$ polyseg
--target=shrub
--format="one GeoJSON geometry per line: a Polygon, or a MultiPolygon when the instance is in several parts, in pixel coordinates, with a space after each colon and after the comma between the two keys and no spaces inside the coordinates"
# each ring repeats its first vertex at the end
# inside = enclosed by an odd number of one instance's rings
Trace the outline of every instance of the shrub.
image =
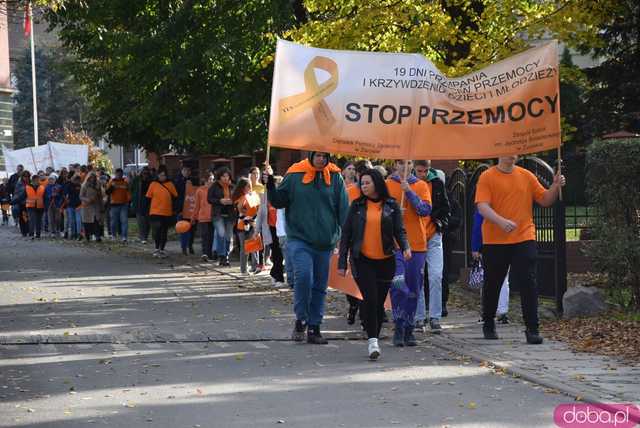
{"type": "Polygon", "coordinates": [[[592,204],[599,209],[599,214],[594,223],[594,241],[588,251],[598,269],[607,274],[608,289],[617,302],[627,309],[640,310],[640,139],[596,141],[589,148],[587,158],[587,187],[592,204]]]}

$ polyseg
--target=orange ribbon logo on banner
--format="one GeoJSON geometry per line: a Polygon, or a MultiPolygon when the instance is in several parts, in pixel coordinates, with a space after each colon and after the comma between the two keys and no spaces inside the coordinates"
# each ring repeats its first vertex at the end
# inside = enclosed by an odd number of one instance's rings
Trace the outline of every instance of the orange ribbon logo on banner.
{"type": "Polygon", "coordinates": [[[336,63],[327,57],[317,56],[310,61],[304,72],[305,92],[284,98],[279,101],[280,116],[280,122],[283,123],[297,116],[311,107],[317,126],[322,133],[327,133],[336,122],[335,118],[324,98],[331,94],[337,88],[338,82],[338,68],[336,63]],[[322,84],[318,84],[315,73],[316,68],[326,71],[330,74],[330,78],[322,84]]]}

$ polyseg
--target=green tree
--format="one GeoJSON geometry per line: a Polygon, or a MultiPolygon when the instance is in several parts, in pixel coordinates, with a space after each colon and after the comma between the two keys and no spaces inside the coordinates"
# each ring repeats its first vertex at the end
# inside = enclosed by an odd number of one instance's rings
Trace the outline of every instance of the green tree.
{"type": "Polygon", "coordinates": [[[48,13],[47,17],[52,27],[57,27],[62,43],[75,54],[77,60],[72,65],[73,74],[79,79],[92,106],[92,119],[99,130],[108,134],[112,143],[127,145],[138,144],[152,150],[165,151],[169,149],[231,153],[239,153],[265,144],[271,83],[271,72],[268,60],[274,50],[276,35],[290,27],[292,16],[289,0],[268,1],[200,0],[141,1],[113,0],[106,2],[94,2],[87,8],[82,0],[68,0],[58,11],[48,13]]]}
{"type": "Polygon", "coordinates": [[[306,21],[303,25],[291,31],[290,36],[301,42],[327,48],[396,52],[414,52],[422,54],[434,62],[446,75],[459,76],[508,56],[527,47],[528,41],[551,37],[556,38],[571,46],[592,46],[601,43],[597,33],[601,23],[608,17],[617,0],[603,0],[595,2],[588,0],[506,0],[498,2],[490,2],[478,0],[439,0],[427,2],[420,0],[346,0],[337,2],[332,0],[307,0],[303,3],[307,10],[299,10],[298,17],[306,21]]]}
{"type": "MultiPolygon", "coordinates": [[[[594,56],[603,60],[601,65],[586,72],[591,83],[591,88],[586,95],[585,104],[592,128],[590,133],[590,137],[598,137],[605,133],[618,131],[624,129],[640,133],[640,82],[638,78],[638,70],[640,70],[640,3],[634,0],[621,0],[616,3],[616,8],[612,11],[610,19],[603,27],[599,35],[600,41],[596,48],[591,50],[594,56]]],[[[584,50],[589,50],[589,46],[584,46],[584,50]]]]}
{"type": "MultiPolygon", "coordinates": [[[[38,125],[39,143],[45,144],[51,131],[62,128],[69,122],[82,123],[83,115],[86,108],[85,101],[79,94],[79,89],[72,79],[63,68],[61,58],[63,52],[52,52],[36,50],[36,71],[38,114],[38,125]]],[[[33,130],[32,75],[30,51],[25,50],[24,55],[18,59],[15,75],[17,86],[17,91],[13,98],[14,104],[14,141],[16,149],[34,145],[33,130]]]]}

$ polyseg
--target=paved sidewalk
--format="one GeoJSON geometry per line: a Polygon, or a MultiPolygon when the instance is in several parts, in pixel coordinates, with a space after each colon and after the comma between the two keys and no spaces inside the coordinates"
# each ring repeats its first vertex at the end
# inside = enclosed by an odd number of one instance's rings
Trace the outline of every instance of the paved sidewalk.
{"type": "MultiPolygon", "coordinates": [[[[478,321],[478,313],[453,309],[443,323],[444,333],[440,337],[431,335],[428,340],[434,345],[469,356],[474,359],[488,363],[509,373],[544,386],[550,390],[557,390],[584,401],[610,403],[617,402],[640,403],[640,366],[626,365],[613,358],[587,353],[575,353],[565,343],[546,339],[542,345],[527,345],[523,333],[524,327],[517,323],[496,326],[501,340],[493,341],[485,340],[482,336],[482,328],[478,321]]],[[[640,419],[640,411],[636,416],[640,419]]]]}

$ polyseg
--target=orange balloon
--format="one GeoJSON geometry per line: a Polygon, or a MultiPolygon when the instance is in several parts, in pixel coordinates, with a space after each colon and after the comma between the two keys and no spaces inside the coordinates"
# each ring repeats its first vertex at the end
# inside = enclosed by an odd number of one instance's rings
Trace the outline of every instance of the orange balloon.
{"type": "Polygon", "coordinates": [[[191,228],[191,223],[187,221],[183,220],[177,222],[175,228],[177,233],[181,234],[183,233],[187,233],[191,228]]]}

